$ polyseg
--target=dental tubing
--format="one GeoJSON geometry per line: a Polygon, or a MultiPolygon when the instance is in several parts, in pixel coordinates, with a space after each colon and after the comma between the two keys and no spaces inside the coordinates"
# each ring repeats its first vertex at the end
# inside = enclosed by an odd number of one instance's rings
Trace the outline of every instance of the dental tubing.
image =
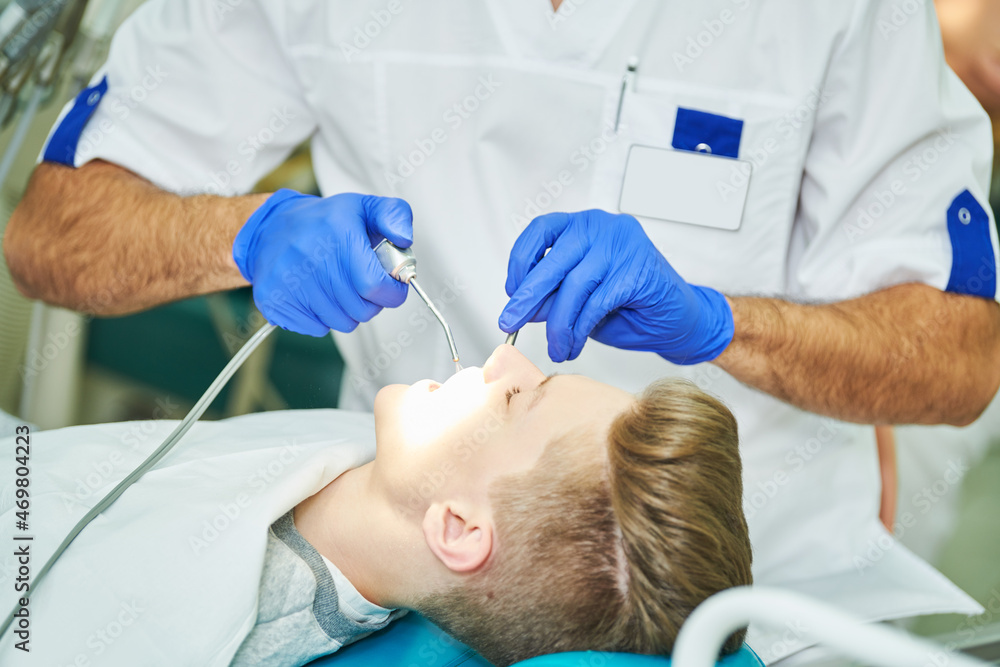
{"type": "MultiPolygon", "coordinates": [[[[175,429],[153,453],[141,464],[120,482],[83,517],[72,529],[37,573],[27,592],[21,596],[30,598],[59,558],[73,541],[93,519],[110,507],[126,490],[152,468],[174,447],[201,416],[233,375],[250,355],[275,328],[273,324],[265,324],[245,343],[175,429]]],[[[21,604],[16,604],[0,627],[1,638],[11,624],[21,604]]]]}

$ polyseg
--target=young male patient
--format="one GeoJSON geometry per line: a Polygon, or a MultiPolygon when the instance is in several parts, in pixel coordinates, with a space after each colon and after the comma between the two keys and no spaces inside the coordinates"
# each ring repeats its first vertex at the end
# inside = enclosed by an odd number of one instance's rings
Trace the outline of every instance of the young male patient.
{"type": "MultiPolygon", "coordinates": [[[[582,376],[546,376],[511,346],[500,346],[482,369],[468,368],[441,385],[429,381],[383,388],[375,405],[376,458],[370,463],[344,473],[272,525],[261,582],[258,621],[236,654],[232,665],[301,665],[387,625],[404,608],[420,612],[500,667],[544,653],[584,650],[620,651],[668,655],[681,625],[693,608],[716,591],[751,583],[751,549],[741,503],[741,472],[735,419],[724,406],[690,384],[676,381],[653,384],[640,398],[582,376]]],[[[734,651],[742,642],[743,632],[730,638],[725,651],[734,651]]]]}

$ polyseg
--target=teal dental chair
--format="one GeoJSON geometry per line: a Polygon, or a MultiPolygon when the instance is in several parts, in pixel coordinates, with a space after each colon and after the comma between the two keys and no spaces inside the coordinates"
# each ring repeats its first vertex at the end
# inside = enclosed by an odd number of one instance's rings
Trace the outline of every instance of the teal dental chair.
{"type": "MultiPolygon", "coordinates": [[[[489,663],[479,656],[471,649],[452,638],[418,614],[410,613],[375,635],[348,646],[338,652],[309,663],[309,667],[491,667],[489,663]]],[[[625,654],[599,653],[563,653],[542,656],[518,663],[518,667],[670,667],[672,661],[667,658],[625,654]]],[[[720,661],[717,667],[763,667],[763,664],[748,646],[744,645],[740,651],[720,661]]]]}

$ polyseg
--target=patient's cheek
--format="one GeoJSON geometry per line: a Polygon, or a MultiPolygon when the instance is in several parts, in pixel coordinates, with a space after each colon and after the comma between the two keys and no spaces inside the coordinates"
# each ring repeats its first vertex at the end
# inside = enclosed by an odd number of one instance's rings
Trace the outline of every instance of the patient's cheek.
{"type": "Polygon", "coordinates": [[[496,441],[507,422],[507,418],[496,409],[490,409],[480,414],[474,421],[452,444],[452,452],[459,461],[468,462],[496,441]]]}
{"type": "Polygon", "coordinates": [[[471,460],[475,450],[466,443],[462,442],[456,448],[456,457],[459,461],[464,463],[471,460]]]}

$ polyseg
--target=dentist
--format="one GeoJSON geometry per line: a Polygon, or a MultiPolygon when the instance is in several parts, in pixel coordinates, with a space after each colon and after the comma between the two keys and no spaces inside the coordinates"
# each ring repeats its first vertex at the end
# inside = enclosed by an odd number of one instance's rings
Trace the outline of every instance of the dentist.
{"type": "Polygon", "coordinates": [[[380,236],[415,249],[430,296],[448,295],[447,314],[465,357],[484,360],[503,335],[536,320],[517,341],[526,356],[633,391],[666,374],[688,377],[727,402],[740,421],[745,469],[745,506],[754,541],[756,581],[793,587],[804,580],[826,582],[815,594],[872,617],[978,609],[943,577],[899,546],[866,569],[856,564],[885,533],[878,524],[879,480],[871,423],[970,423],[1000,387],[1000,313],[997,300],[997,232],[987,204],[992,132],[984,111],[945,63],[932,3],[862,0],[770,1],[543,0],[304,2],[148,0],[118,30],[105,67],[61,115],[3,242],[19,289],[33,298],[99,314],[127,313],[184,297],[249,285],[266,319],[307,335],[333,334],[348,365],[341,407],[369,409],[380,386],[450,373],[442,339],[404,289],[380,272],[370,241],[380,236]],[[308,140],[321,197],[288,191],[248,194],[259,180],[308,140]],[[870,604],[880,573],[917,591],[870,604]],[[373,373],[366,364],[378,355],[386,361],[373,373]]]}

